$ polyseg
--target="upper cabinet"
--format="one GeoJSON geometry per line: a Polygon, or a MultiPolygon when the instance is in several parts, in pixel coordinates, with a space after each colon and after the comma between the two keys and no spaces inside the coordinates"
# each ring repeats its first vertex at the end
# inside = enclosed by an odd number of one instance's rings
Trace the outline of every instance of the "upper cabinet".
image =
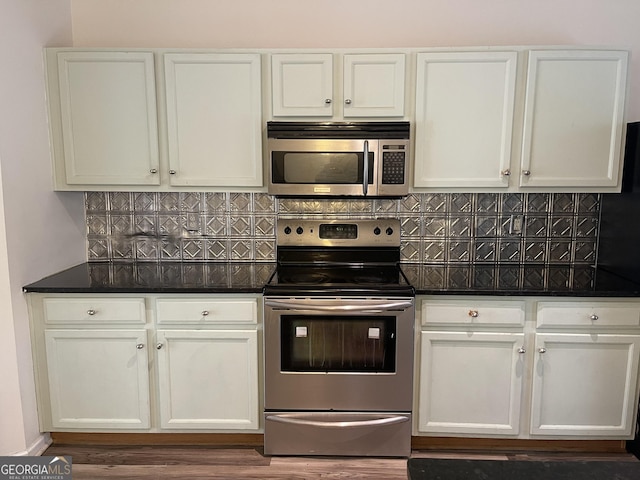
{"type": "Polygon", "coordinates": [[[51,121],[55,144],[56,158],[60,163],[61,183],[71,185],[159,185],[159,163],[154,60],[152,52],[74,52],[66,51],[56,54],[57,75],[49,77],[50,85],[57,90],[59,101],[59,122],[51,121]]]}
{"type": "Polygon", "coordinates": [[[230,187],[262,185],[262,133],[260,54],[176,54],[164,54],[164,67],[166,87],[167,133],[169,153],[169,184],[176,186],[219,186],[230,187]]]}
{"type": "Polygon", "coordinates": [[[343,59],[341,68],[334,68],[334,55],[329,53],[287,54],[271,55],[271,77],[272,111],[273,117],[328,117],[332,118],[371,117],[403,117],[405,113],[404,107],[405,95],[405,53],[367,54],[346,54],[335,57],[343,59]]]}
{"type": "Polygon", "coordinates": [[[421,53],[417,54],[414,183],[415,188],[491,190],[617,192],[620,188],[628,53],[623,51],[546,49],[514,52],[485,51],[421,53]]]}
{"type": "Polygon", "coordinates": [[[511,153],[517,62],[517,52],[448,52],[420,53],[417,57],[415,140],[415,187],[508,187],[511,153]]]}
{"type": "Polygon", "coordinates": [[[255,189],[263,186],[262,163],[262,114],[261,55],[256,53],[195,53],[78,51],[67,49],[46,49],[55,188],[60,190],[169,190],[178,186],[197,189],[255,189]]]}
{"type": "Polygon", "coordinates": [[[627,53],[618,51],[546,51],[529,51],[526,88],[520,187],[615,187],[619,182],[621,150],[624,127],[624,113],[627,70],[627,53]]]}

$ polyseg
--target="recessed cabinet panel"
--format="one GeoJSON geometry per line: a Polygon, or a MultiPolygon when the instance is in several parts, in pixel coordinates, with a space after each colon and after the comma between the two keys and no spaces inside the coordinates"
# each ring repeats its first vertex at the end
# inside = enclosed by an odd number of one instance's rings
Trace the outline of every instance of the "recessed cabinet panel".
{"type": "Polygon", "coordinates": [[[154,63],[153,54],[140,52],[59,52],[57,57],[61,123],[66,179],[67,184],[112,185],[159,185],[158,164],[159,164],[154,63]]]}
{"type": "Polygon", "coordinates": [[[260,54],[206,54],[164,54],[165,69],[169,158],[169,181],[172,186],[234,186],[241,187],[262,185],[262,135],[260,54]]]}
{"type": "Polygon", "coordinates": [[[615,187],[619,182],[619,170],[624,122],[624,105],[627,75],[628,52],[619,51],[533,51],[529,52],[520,186],[525,187],[615,187]]]}
{"type": "Polygon", "coordinates": [[[404,108],[405,54],[382,54],[378,55],[356,54],[344,55],[344,117],[372,116],[389,117],[404,115],[404,108]]]}
{"type": "Polygon", "coordinates": [[[512,134],[515,96],[517,52],[438,52],[417,54],[417,71],[415,134],[416,139],[414,181],[414,187],[507,187],[509,183],[512,134]]]}
{"type": "Polygon", "coordinates": [[[275,54],[271,56],[272,78],[272,104],[273,116],[333,116],[333,54],[275,54]]]}
{"type": "Polygon", "coordinates": [[[145,429],[150,428],[149,381],[146,332],[141,330],[60,330],[49,329],[44,331],[50,396],[51,420],[54,429],[145,429]]]}
{"type": "Polygon", "coordinates": [[[581,334],[536,334],[532,400],[531,435],[582,436],[632,438],[635,415],[640,335],[581,334]]]}

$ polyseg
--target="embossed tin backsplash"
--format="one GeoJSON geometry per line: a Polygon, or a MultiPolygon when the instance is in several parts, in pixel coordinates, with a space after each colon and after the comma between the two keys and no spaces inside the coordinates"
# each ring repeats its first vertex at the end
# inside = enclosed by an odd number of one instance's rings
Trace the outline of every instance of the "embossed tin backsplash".
{"type": "Polygon", "coordinates": [[[450,285],[474,282],[468,277],[486,271],[486,286],[499,286],[500,282],[546,284],[557,282],[565,285],[589,280],[578,278],[578,272],[587,271],[584,267],[595,263],[599,226],[600,194],[548,193],[523,194],[503,193],[431,193],[411,194],[401,199],[278,199],[263,193],[181,193],[86,192],[85,197],[89,261],[135,260],[140,261],[242,261],[271,262],[275,260],[275,222],[277,217],[357,218],[396,217],[402,221],[402,259],[412,276],[419,275],[421,283],[450,285]]]}

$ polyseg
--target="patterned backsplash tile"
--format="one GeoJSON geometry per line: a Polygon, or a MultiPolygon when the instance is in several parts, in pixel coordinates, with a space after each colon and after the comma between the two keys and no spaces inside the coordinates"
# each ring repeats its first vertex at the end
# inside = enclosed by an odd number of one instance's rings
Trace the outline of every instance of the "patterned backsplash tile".
{"type": "Polygon", "coordinates": [[[431,270],[422,270],[434,283],[457,284],[481,283],[490,286],[522,282],[552,284],[573,281],[575,267],[593,264],[595,260],[599,228],[600,195],[576,193],[450,193],[415,193],[399,199],[278,199],[263,193],[162,192],[158,193],[112,192],[86,192],[85,197],[88,258],[93,261],[114,260],[162,261],[246,261],[271,262],[275,260],[275,225],[277,217],[334,218],[339,219],[389,217],[399,218],[402,225],[401,259],[404,263],[434,266],[431,270]]]}

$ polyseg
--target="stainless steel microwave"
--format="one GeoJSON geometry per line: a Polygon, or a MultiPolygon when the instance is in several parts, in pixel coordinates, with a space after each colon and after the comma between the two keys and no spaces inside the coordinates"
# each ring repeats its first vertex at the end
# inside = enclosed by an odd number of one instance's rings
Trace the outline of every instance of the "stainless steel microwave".
{"type": "Polygon", "coordinates": [[[410,122],[267,122],[267,137],[269,172],[268,193],[278,196],[352,196],[395,197],[408,195],[408,175],[410,136],[410,122]]]}

